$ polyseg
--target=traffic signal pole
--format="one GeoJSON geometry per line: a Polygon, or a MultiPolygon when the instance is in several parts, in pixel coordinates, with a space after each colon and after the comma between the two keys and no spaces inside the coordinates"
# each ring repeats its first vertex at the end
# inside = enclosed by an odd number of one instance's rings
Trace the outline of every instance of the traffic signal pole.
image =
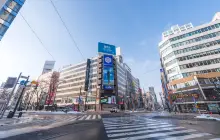
{"type": "MultiPolygon", "coordinates": [[[[15,107],[12,113],[12,119],[14,115],[21,100],[21,99],[23,96],[24,91],[26,87],[26,86],[25,84],[20,95],[17,102],[15,107]]],[[[29,79],[29,76],[28,76],[25,83],[27,83],[29,79]]]]}
{"type": "Polygon", "coordinates": [[[7,100],[7,102],[5,106],[4,110],[0,118],[0,120],[3,116],[7,108],[13,94],[15,89],[22,74],[23,73],[20,73],[13,88],[7,100]]]}

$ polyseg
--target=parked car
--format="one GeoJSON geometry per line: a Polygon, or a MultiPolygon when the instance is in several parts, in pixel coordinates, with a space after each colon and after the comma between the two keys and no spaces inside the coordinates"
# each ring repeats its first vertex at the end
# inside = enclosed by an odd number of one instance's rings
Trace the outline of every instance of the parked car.
{"type": "Polygon", "coordinates": [[[115,113],[119,112],[119,109],[115,107],[113,109],[112,107],[110,111],[111,113],[115,113]]]}

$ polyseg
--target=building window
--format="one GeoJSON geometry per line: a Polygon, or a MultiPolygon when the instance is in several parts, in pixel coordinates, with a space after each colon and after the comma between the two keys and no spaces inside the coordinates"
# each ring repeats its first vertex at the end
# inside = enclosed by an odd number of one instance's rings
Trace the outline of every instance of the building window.
{"type": "Polygon", "coordinates": [[[7,29],[7,27],[5,25],[1,24],[0,25],[0,35],[4,35],[7,29]]]}
{"type": "Polygon", "coordinates": [[[9,0],[6,4],[6,6],[10,8],[12,10],[16,12],[18,12],[20,10],[21,6],[22,5],[20,5],[14,1],[13,0],[9,0]]]}
{"type": "Polygon", "coordinates": [[[15,17],[15,16],[8,12],[7,10],[3,10],[0,14],[0,18],[10,23],[12,22],[15,17]]]}

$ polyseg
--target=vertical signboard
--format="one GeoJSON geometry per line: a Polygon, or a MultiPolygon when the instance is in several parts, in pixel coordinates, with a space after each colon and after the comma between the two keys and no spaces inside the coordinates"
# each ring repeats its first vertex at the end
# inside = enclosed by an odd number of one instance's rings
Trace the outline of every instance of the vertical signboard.
{"type": "Polygon", "coordinates": [[[103,89],[106,90],[113,90],[114,86],[114,76],[113,61],[113,56],[111,55],[103,55],[103,89]]]}
{"type": "Polygon", "coordinates": [[[88,91],[89,82],[89,78],[90,74],[89,75],[90,71],[90,67],[91,61],[90,59],[87,59],[87,63],[86,70],[85,82],[84,91],[88,91]]]}
{"type": "Polygon", "coordinates": [[[111,104],[111,97],[108,97],[108,104],[111,104]]]}
{"type": "Polygon", "coordinates": [[[114,87],[114,72],[113,67],[104,67],[103,70],[103,89],[108,90],[112,90],[114,87]]]}
{"type": "Polygon", "coordinates": [[[116,104],[116,96],[112,96],[111,99],[112,99],[111,103],[112,101],[112,104],[116,104]]]}

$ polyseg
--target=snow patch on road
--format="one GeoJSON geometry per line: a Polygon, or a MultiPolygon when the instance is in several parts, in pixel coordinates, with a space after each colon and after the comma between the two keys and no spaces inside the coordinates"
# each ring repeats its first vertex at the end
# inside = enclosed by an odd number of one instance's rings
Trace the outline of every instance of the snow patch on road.
{"type": "Polygon", "coordinates": [[[201,114],[201,115],[194,117],[196,118],[207,119],[211,120],[215,120],[220,121],[220,118],[216,118],[211,116],[207,114],[201,114]]]}

